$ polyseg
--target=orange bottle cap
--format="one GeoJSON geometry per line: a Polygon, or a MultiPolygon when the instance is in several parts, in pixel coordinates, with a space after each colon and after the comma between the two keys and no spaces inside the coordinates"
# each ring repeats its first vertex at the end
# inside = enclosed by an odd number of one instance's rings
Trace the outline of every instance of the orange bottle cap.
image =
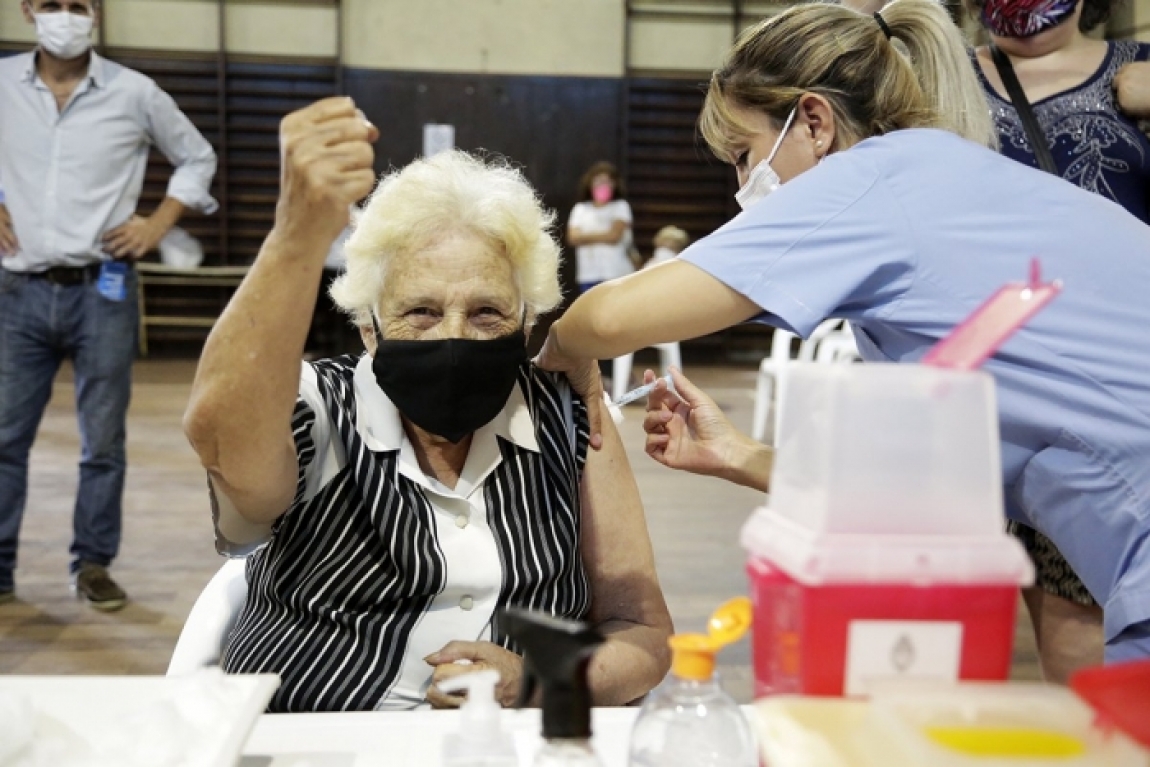
{"type": "Polygon", "coordinates": [[[672,650],[672,673],[681,678],[696,681],[704,681],[711,678],[714,672],[715,662],[715,655],[718,649],[714,642],[707,636],[699,634],[678,634],[669,638],[669,645],[672,650]]]}
{"type": "Polygon", "coordinates": [[[739,597],[728,601],[715,610],[708,623],[708,634],[677,634],[668,639],[672,653],[672,672],[680,678],[697,681],[707,680],[714,674],[715,656],[721,648],[740,639],[750,627],[752,619],[752,606],[749,598],[739,597]]]}

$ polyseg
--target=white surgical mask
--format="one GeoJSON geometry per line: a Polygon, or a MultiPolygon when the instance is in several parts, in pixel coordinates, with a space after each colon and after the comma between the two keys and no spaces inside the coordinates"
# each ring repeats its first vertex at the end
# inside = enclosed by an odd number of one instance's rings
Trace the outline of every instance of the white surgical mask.
{"type": "Polygon", "coordinates": [[[797,110],[797,105],[788,116],[780,134],[767,158],[759,162],[750,173],[746,183],[735,193],[735,198],[742,209],[745,210],[766,197],[780,186],[781,182],[777,174],[770,164],[777,153],[793,121],[797,110]]]}
{"type": "Polygon", "coordinates": [[[90,37],[93,27],[93,19],[89,16],[60,11],[51,13],[38,13],[34,15],[39,44],[52,55],[65,60],[74,59],[86,53],[92,46],[90,37]]]}

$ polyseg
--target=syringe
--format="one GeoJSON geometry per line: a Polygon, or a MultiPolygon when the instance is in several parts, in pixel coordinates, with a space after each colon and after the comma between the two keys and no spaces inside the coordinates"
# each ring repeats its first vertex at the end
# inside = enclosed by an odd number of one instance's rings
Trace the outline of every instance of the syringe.
{"type": "Polygon", "coordinates": [[[648,395],[655,389],[659,381],[665,381],[669,390],[674,391],[673,381],[671,375],[667,374],[653,382],[639,387],[628,392],[621,396],[619,400],[613,403],[615,406],[622,406],[628,404],[648,395]]]}

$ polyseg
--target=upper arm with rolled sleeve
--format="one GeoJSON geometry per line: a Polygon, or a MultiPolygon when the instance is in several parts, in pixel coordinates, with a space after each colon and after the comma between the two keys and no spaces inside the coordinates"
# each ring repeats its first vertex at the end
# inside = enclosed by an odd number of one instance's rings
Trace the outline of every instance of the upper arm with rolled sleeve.
{"type": "Polygon", "coordinates": [[[179,201],[186,207],[210,214],[216,211],[218,204],[211,196],[210,189],[217,165],[216,155],[211,145],[178,107],[172,97],[153,83],[144,100],[146,129],[150,138],[175,168],[167,189],[167,195],[179,201]]]}
{"type": "Polygon", "coordinates": [[[766,321],[806,337],[822,321],[832,316],[850,319],[881,318],[911,286],[917,254],[912,227],[898,201],[885,184],[879,172],[864,160],[835,156],[795,178],[709,236],[691,245],[680,256],[762,307],[766,321]]]}
{"type": "MultiPolygon", "coordinates": [[[[292,434],[297,456],[298,474],[292,503],[286,513],[304,506],[317,494],[331,474],[336,460],[332,450],[330,417],[317,383],[315,370],[305,363],[301,370],[300,390],[292,416],[292,434]]],[[[240,515],[224,493],[218,492],[209,479],[209,484],[217,551],[221,554],[233,557],[246,556],[267,543],[273,534],[275,523],[261,525],[252,523],[240,515]]]]}

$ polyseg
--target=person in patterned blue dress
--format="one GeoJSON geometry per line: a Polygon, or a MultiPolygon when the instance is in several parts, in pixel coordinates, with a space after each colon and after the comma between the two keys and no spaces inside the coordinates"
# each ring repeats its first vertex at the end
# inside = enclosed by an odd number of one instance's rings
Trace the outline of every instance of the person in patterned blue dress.
{"type": "MultiPolygon", "coordinates": [[[[1150,143],[1139,122],[1150,115],[1150,107],[1142,90],[1150,88],[1150,44],[1129,40],[1098,40],[1085,34],[1107,21],[1113,0],[969,0],[972,12],[981,20],[994,44],[1007,54],[1046,138],[1059,175],[1075,185],[1113,200],[1144,222],[1150,222],[1150,143]]],[[[1102,661],[1102,610],[1053,544],[1044,534],[1012,521],[1011,529],[1023,542],[1036,564],[1038,584],[1027,592],[1027,602],[1035,624],[1044,674],[1049,680],[1065,682],[1075,669],[1102,661]]],[[[1009,98],[986,45],[976,50],[977,71],[990,102],[1001,153],[1028,166],[1039,167],[1019,114],[1009,98]]]]}
{"type": "MultiPolygon", "coordinates": [[[[1150,88],[1150,44],[1131,40],[1096,40],[1085,34],[1106,21],[1112,0],[1065,0],[1060,14],[1057,0],[1040,3],[1047,12],[1040,22],[1022,12],[996,13],[1000,6],[1011,8],[1027,5],[1011,0],[972,0],[996,45],[1007,53],[1050,146],[1060,176],[1082,188],[1112,199],[1144,222],[1150,222],[1150,142],[1139,126],[1150,114],[1143,90],[1150,88]]],[[[1037,162],[1016,109],[1011,104],[986,46],[977,50],[980,77],[989,97],[1003,155],[1037,168],[1037,162]]]]}

